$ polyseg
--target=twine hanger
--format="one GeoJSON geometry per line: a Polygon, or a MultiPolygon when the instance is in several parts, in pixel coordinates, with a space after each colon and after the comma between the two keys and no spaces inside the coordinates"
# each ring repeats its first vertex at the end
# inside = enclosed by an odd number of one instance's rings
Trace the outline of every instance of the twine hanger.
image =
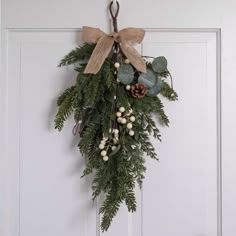
{"type": "Polygon", "coordinates": [[[112,10],[113,2],[112,0],[109,6],[110,16],[111,14],[112,19],[114,32],[118,32],[118,28],[117,19],[119,13],[120,7],[120,5],[118,1],[116,1],[117,8],[115,14],[113,14],[113,8],[112,10]]]}
{"type": "MultiPolygon", "coordinates": [[[[117,18],[119,13],[120,7],[120,5],[118,1],[116,1],[116,4],[117,6],[115,14],[113,14],[113,8],[112,10],[113,2],[112,0],[109,6],[109,8],[110,14],[112,18],[113,28],[114,32],[116,32],[117,34],[118,30],[118,25],[117,18]]],[[[116,41],[114,44],[114,49],[115,49],[114,51],[113,60],[117,61],[119,48],[119,45],[116,41]]]]}

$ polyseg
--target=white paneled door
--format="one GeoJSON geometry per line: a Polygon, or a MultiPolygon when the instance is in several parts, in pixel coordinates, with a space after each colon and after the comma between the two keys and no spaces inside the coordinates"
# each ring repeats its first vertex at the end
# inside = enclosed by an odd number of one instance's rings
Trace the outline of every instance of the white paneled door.
{"type": "Polygon", "coordinates": [[[68,121],[64,130],[60,134],[53,129],[53,121],[56,110],[55,99],[63,90],[74,82],[75,74],[71,67],[57,68],[58,62],[68,51],[81,43],[81,29],[83,25],[98,27],[109,32],[110,23],[107,11],[108,0],[92,1],[73,0],[69,1],[40,0],[1,0],[1,69],[0,92],[0,236],[184,236],[236,236],[236,206],[234,202],[236,195],[235,153],[236,127],[235,89],[236,85],[236,51],[234,45],[236,38],[236,31],[232,22],[236,20],[235,12],[236,2],[228,1],[227,6],[220,0],[189,1],[175,0],[120,1],[121,7],[119,18],[119,28],[132,26],[145,28],[146,36],[139,50],[143,55],[167,57],[174,81],[174,86],[179,96],[179,101],[174,103],[164,101],[167,113],[171,121],[170,128],[160,128],[164,138],[162,143],[153,140],[160,159],[160,163],[147,159],[147,172],[142,191],[137,190],[138,208],[136,214],[129,214],[126,208],[122,207],[108,232],[102,233],[99,228],[100,219],[98,214],[99,200],[95,202],[91,201],[90,178],[80,179],[84,165],[84,161],[77,148],[77,141],[72,135],[73,120],[68,121]]]}

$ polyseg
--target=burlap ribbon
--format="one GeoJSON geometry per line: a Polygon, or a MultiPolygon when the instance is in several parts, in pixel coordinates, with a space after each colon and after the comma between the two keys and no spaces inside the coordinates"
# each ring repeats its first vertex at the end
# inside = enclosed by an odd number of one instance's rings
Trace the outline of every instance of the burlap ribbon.
{"type": "Polygon", "coordinates": [[[132,65],[139,71],[146,72],[146,65],[144,61],[138,51],[133,47],[136,43],[140,44],[144,38],[145,32],[143,29],[135,28],[127,28],[123,29],[118,32],[115,32],[111,34],[107,34],[97,28],[90,27],[84,26],[82,33],[82,41],[89,43],[96,43],[96,46],[91,56],[85,69],[84,73],[89,74],[87,73],[95,74],[99,71],[105,60],[108,56],[113,46],[114,42],[118,42],[122,51],[129,60],[132,65]]]}

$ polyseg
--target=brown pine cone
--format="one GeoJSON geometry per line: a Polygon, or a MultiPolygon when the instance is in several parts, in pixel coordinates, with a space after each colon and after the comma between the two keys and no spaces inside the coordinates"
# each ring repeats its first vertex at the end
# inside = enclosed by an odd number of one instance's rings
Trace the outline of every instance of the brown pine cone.
{"type": "Polygon", "coordinates": [[[147,88],[145,87],[143,83],[137,83],[133,85],[132,85],[130,90],[133,97],[137,98],[141,98],[145,96],[147,92],[147,88]]]}

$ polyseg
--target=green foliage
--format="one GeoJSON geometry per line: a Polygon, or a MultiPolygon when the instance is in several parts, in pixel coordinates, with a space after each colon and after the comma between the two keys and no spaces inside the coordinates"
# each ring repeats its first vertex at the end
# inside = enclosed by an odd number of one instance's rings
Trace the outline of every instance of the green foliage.
{"type": "Polygon", "coordinates": [[[162,95],[171,101],[174,101],[178,100],[178,96],[177,93],[173,90],[174,89],[170,87],[168,83],[164,82],[164,83],[163,87],[161,91],[161,95],[162,95]]]}
{"type": "Polygon", "coordinates": [[[64,56],[64,57],[61,61],[58,66],[60,67],[63,66],[73,64],[78,61],[81,61],[88,60],[95,46],[95,44],[91,44],[85,43],[84,45],[73,50],[71,52],[64,56]]]}
{"type": "MultiPolygon", "coordinates": [[[[100,209],[100,213],[102,217],[101,227],[102,231],[107,231],[117,213],[121,204],[125,203],[129,211],[134,212],[136,208],[135,187],[137,183],[141,189],[146,169],[145,162],[147,157],[158,160],[157,154],[150,140],[150,134],[161,142],[161,135],[154,118],[157,117],[160,123],[166,126],[170,124],[164,110],[164,106],[160,98],[156,96],[151,97],[135,98],[126,89],[124,84],[117,82],[117,74],[115,73],[114,62],[111,57],[106,59],[100,71],[96,74],[82,74],[87,64],[83,60],[88,60],[94,48],[95,44],[85,44],[82,46],[72,51],[63,58],[59,66],[69,65],[79,62],[79,64],[75,65],[75,69],[78,73],[74,86],[67,89],[57,100],[58,110],[55,120],[55,128],[60,131],[69,115],[73,114],[76,122],[81,121],[80,128],[80,140],[78,146],[82,155],[86,158],[87,164],[82,176],[83,177],[93,173],[93,177],[92,188],[93,192],[92,196],[95,200],[101,193],[105,193],[105,199],[100,209]],[[133,110],[132,115],[136,118],[132,128],[134,132],[134,136],[129,136],[129,130],[126,126],[117,122],[116,113],[120,107],[124,107],[126,112],[133,110]],[[108,161],[104,161],[101,155],[100,142],[104,137],[106,138],[105,149],[109,157],[108,161]],[[114,144],[114,135],[109,129],[119,129],[119,139],[117,144],[114,144]],[[112,150],[112,146],[116,146],[116,149],[112,150]]],[[[171,101],[177,100],[177,94],[163,79],[160,94],[171,101]]],[[[136,70],[131,73],[134,78],[134,83],[138,81],[140,73],[136,70]]],[[[168,74],[166,70],[157,75],[167,78],[168,74]]],[[[151,68],[152,64],[148,63],[146,67],[151,68]]],[[[125,72],[121,76],[125,81],[125,72]]],[[[131,115],[126,114],[127,121],[131,115]]]]}
{"type": "Polygon", "coordinates": [[[73,111],[73,102],[75,98],[76,93],[75,92],[75,86],[72,86],[72,87],[68,89],[58,98],[57,103],[59,107],[59,109],[55,119],[55,129],[57,129],[60,131],[61,131],[64,125],[64,123],[69,116],[73,111]]]}
{"type": "Polygon", "coordinates": [[[59,98],[57,100],[57,105],[60,106],[61,106],[63,102],[64,102],[67,97],[73,96],[75,88],[76,88],[75,86],[71,86],[71,87],[65,90],[61,96],[59,96],[59,98]]]}

